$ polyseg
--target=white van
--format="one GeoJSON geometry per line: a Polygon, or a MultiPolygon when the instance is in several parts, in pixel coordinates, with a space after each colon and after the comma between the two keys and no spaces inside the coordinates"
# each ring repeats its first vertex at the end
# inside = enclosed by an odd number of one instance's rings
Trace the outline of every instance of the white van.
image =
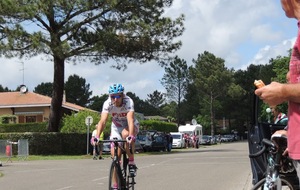
{"type": "Polygon", "coordinates": [[[192,125],[190,124],[185,124],[187,125],[182,125],[178,127],[179,132],[185,134],[185,133],[189,135],[190,136],[191,136],[195,135],[198,141],[198,145],[200,143],[200,139],[202,139],[202,126],[199,124],[192,125]]]}
{"type": "Polygon", "coordinates": [[[171,136],[173,137],[172,148],[181,148],[185,147],[184,134],[179,132],[170,132],[171,136]]]}

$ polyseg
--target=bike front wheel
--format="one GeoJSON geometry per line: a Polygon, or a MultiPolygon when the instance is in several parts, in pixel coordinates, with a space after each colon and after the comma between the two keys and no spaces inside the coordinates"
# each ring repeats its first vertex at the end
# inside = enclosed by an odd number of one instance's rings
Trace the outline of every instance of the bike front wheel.
{"type": "Polygon", "coordinates": [[[122,188],[122,174],[119,166],[114,162],[113,161],[110,168],[109,181],[109,188],[107,189],[112,190],[121,190],[122,188]]]}
{"type": "Polygon", "coordinates": [[[130,175],[129,168],[127,165],[126,170],[128,172],[125,172],[129,175],[126,176],[126,183],[128,190],[134,190],[134,185],[136,184],[135,179],[135,177],[130,175]]]}
{"type": "Polygon", "coordinates": [[[287,180],[283,178],[281,179],[282,187],[283,188],[277,187],[276,186],[272,188],[264,188],[264,184],[266,180],[265,178],[261,180],[256,184],[255,184],[251,190],[280,190],[278,189],[283,190],[296,190],[292,184],[292,183],[287,180]]]}

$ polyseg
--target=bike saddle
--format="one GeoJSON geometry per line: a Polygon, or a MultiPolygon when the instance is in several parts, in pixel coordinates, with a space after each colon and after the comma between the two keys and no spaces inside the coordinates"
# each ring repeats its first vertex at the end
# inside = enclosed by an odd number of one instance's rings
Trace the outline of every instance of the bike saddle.
{"type": "Polygon", "coordinates": [[[278,148],[281,147],[279,148],[284,148],[284,150],[287,146],[287,136],[283,134],[278,133],[274,133],[271,137],[271,140],[276,144],[278,148]]]}

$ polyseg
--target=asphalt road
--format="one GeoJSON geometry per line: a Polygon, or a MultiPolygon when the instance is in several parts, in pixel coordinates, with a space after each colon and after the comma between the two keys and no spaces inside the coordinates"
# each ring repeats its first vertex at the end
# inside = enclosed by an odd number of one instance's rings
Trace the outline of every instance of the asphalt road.
{"type": "MultiPolygon", "coordinates": [[[[171,153],[165,153],[157,155],[146,156],[136,155],[136,162],[139,169],[137,173],[135,189],[140,190],[190,190],[195,189],[216,190],[220,189],[225,190],[248,190],[251,186],[251,179],[250,164],[248,156],[248,146],[246,141],[210,146],[200,147],[200,149],[187,149],[178,151],[171,153]]],[[[47,190],[92,190],[99,189],[103,190],[108,189],[108,176],[111,159],[107,158],[103,160],[94,160],[90,159],[74,160],[24,161],[20,161],[4,163],[0,170],[5,175],[0,178],[0,190],[30,190],[34,189],[47,190]]]]}

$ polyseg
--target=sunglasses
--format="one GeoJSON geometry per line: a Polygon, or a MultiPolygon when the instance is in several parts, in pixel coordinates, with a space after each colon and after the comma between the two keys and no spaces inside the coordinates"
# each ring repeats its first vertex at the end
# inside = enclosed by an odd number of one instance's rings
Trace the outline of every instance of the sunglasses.
{"type": "Polygon", "coordinates": [[[122,97],[121,95],[114,95],[110,96],[112,99],[118,99],[122,97]]]}

